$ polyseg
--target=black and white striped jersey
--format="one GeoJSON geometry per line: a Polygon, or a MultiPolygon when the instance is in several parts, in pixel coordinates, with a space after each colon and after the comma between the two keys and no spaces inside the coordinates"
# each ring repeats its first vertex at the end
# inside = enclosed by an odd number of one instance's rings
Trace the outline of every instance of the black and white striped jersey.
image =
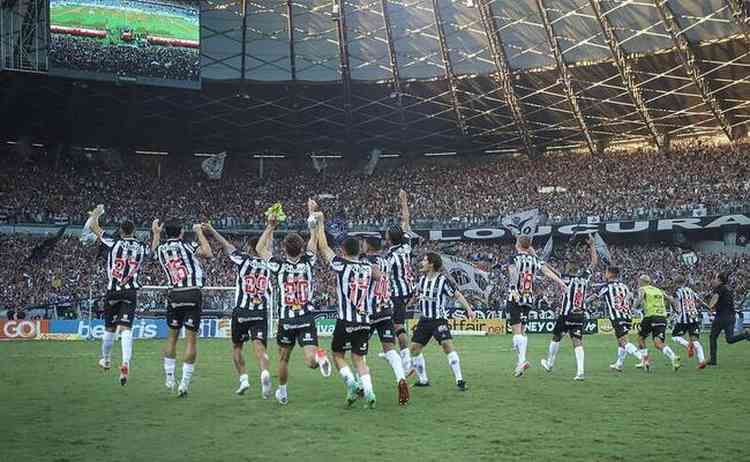
{"type": "Polygon", "coordinates": [[[545,264],[539,257],[530,254],[518,253],[510,257],[508,263],[510,270],[510,274],[508,290],[508,301],[513,301],[520,305],[530,306],[534,306],[535,302],[534,284],[537,274],[541,271],[545,264]]]}
{"type": "Polygon", "coordinates": [[[368,255],[364,257],[373,265],[378,265],[382,275],[381,279],[375,282],[374,293],[374,297],[372,298],[373,306],[371,310],[371,321],[374,319],[384,319],[392,316],[393,304],[391,297],[390,276],[390,265],[385,257],[378,255],[368,255]]]}
{"type": "Polygon", "coordinates": [[[196,254],[200,246],[195,242],[186,242],[177,238],[167,240],[167,241],[159,245],[156,252],[158,259],[168,278],[170,288],[174,289],[193,288],[202,288],[205,282],[205,275],[200,262],[196,254]]]}
{"type": "Polygon", "coordinates": [[[313,271],[317,258],[312,252],[305,252],[297,262],[287,259],[272,258],[270,261],[274,263],[275,273],[274,277],[279,293],[279,319],[292,319],[304,316],[313,312],[314,308],[312,304],[313,298],[313,271]]]}
{"type": "Polygon", "coordinates": [[[235,301],[236,312],[239,317],[249,320],[265,319],[269,308],[273,301],[273,291],[272,282],[274,273],[278,273],[278,263],[243,253],[236,249],[228,258],[236,265],[237,269],[235,296],[235,301]]]}
{"type": "Polygon", "coordinates": [[[432,277],[425,275],[421,276],[416,288],[418,297],[418,304],[422,317],[430,319],[446,319],[449,299],[455,296],[457,290],[452,284],[449,279],[442,274],[438,274],[432,277]]]}
{"type": "Polygon", "coordinates": [[[632,310],[633,294],[629,287],[624,283],[617,281],[611,281],[603,285],[598,294],[598,298],[604,298],[607,311],[608,318],[613,321],[618,320],[630,320],[632,316],[632,310]]]}
{"type": "Polygon", "coordinates": [[[685,286],[677,289],[676,293],[677,307],[676,311],[675,322],[683,324],[687,324],[699,322],[699,314],[700,300],[695,291],[689,287],[685,286]]]}
{"type": "Polygon", "coordinates": [[[150,253],[149,247],[145,244],[133,238],[127,238],[121,239],[105,233],[100,240],[108,248],[107,265],[107,273],[108,279],[107,290],[112,291],[139,289],[140,285],[138,280],[139,274],[143,266],[145,257],[150,253]]]}
{"type": "Polygon", "coordinates": [[[350,260],[336,255],[331,262],[330,266],[336,275],[337,281],[338,309],[338,319],[352,323],[369,323],[369,317],[372,313],[375,286],[372,274],[372,264],[368,261],[350,260]]]}
{"type": "Polygon", "coordinates": [[[408,234],[404,237],[409,241],[401,244],[390,247],[387,254],[387,258],[389,265],[391,291],[392,297],[411,297],[414,291],[415,283],[415,276],[412,265],[412,250],[413,252],[412,242],[414,242],[413,235],[408,234]]]}
{"type": "Polygon", "coordinates": [[[589,287],[592,275],[591,271],[587,270],[577,275],[562,275],[561,279],[565,282],[566,286],[562,299],[561,311],[561,315],[578,314],[585,312],[585,304],[587,292],[589,287]]]}

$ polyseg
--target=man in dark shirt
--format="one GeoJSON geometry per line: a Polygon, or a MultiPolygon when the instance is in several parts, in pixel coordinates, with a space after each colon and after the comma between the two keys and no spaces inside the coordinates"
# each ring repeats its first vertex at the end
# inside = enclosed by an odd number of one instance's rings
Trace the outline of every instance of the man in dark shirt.
{"type": "Polygon", "coordinates": [[[710,341],[710,360],[707,365],[714,366],[717,364],[717,339],[723,330],[728,344],[732,344],[744,340],[750,340],[750,329],[744,329],[743,333],[738,335],[734,335],[735,317],[733,294],[732,290],[727,287],[728,279],[728,273],[722,272],[717,274],[712,283],[714,290],[709,303],[709,309],[716,314],[711,326],[710,341]]]}

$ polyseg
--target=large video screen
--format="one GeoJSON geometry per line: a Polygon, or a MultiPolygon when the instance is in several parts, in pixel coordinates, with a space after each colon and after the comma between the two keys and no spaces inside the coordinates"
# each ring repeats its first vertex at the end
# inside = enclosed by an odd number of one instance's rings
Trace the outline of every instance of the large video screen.
{"type": "Polygon", "coordinates": [[[51,74],[74,78],[118,81],[143,84],[200,88],[200,13],[199,0],[50,0],[50,39],[49,54],[51,74]]]}

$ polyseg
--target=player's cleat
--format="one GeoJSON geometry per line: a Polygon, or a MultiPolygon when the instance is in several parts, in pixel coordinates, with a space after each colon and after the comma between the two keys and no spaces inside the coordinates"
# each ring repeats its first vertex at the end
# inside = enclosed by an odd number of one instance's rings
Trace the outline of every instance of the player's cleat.
{"type": "Polygon", "coordinates": [[[280,391],[278,388],[275,393],[275,397],[277,401],[280,405],[285,406],[288,404],[288,397],[286,396],[282,396],[280,391]]]}
{"type": "Polygon", "coordinates": [[[644,367],[644,363],[642,360],[641,362],[635,365],[634,367],[638,369],[643,369],[644,367]]]}
{"type": "Polygon", "coordinates": [[[574,381],[584,381],[584,375],[582,374],[578,374],[574,377],[574,381]]]}
{"type": "Polygon", "coordinates": [[[514,375],[515,377],[519,377],[523,376],[525,372],[530,366],[530,365],[527,360],[521,364],[516,367],[514,371],[514,375]]]}
{"type": "Polygon", "coordinates": [[[319,365],[320,365],[320,369],[321,373],[324,377],[330,377],[332,371],[330,362],[328,358],[325,349],[319,348],[316,353],[316,357],[319,365]]]}
{"type": "Polygon", "coordinates": [[[181,384],[180,385],[178,388],[178,397],[181,398],[187,398],[188,393],[188,389],[181,384]]]}
{"type": "Polygon", "coordinates": [[[111,368],[111,362],[102,358],[98,360],[98,366],[104,371],[109,371],[111,368]]]}
{"type": "Polygon", "coordinates": [[[694,346],[694,342],[690,341],[688,344],[687,351],[687,355],[689,359],[693,358],[695,350],[694,346]]]}
{"type": "Polygon", "coordinates": [[[358,388],[356,382],[352,382],[351,384],[347,384],[347,395],[346,399],[348,408],[350,407],[359,399],[358,388]]]}
{"type": "Polygon", "coordinates": [[[456,385],[459,390],[460,391],[464,392],[468,390],[468,388],[466,382],[463,380],[461,380],[456,382],[456,385]]]}
{"type": "Polygon", "coordinates": [[[407,405],[410,399],[410,394],[409,387],[405,379],[401,379],[398,384],[398,393],[399,405],[403,406],[407,405]]]}
{"type": "Polygon", "coordinates": [[[121,385],[124,386],[127,384],[129,372],[129,368],[128,364],[122,364],[120,368],[120,376],[119,380],[121,385]]]}
{"type": "Polygon", "coordinates": [[[706,361],[702,362],[697,365],[697,369],[701,370],[706,368],[706,361]]]}
{"type": "Polygon", "coordinates": [[[374,409],[376,405],[376,397],[374,393],[369,393],[365,398],[366,403],[365,407],[370,409],[374,409]]]}
{"type": "Polygon", "coordinates": [[[681,367],[681,360],[679,356],[674,356],[674,358],[672,361],[672,365],[673,369],[675,372],[679,370],[681,367]]]}
{"type": "Polygon", "coordinates": [[[167,379],[165,383],[165,387],[166,387],[168,391],[174,393],[176,390],[176,383],[174,379],[167,379]]]}
{"type": "Polygon", "coordinates": [[[413,386],[416,387],[427,387],[431,386],[429,381],[425,382],[424,382],[416,381],[413,386]]]}
{"type": "Polygon", "coordinates": [[[267,400],[271,397],[272,384],[270,375],[269,375],[267,376],[262,377],[261,381],[262,389],[262,399],[267,400]]]}
{"type": "Polygon", "coordinates": [[[240,384],[239,388],[237,389],[235,393],[240,396],[244,395],[246,391],[250,388],[249,382],[243,380],[240,384]]]}
{"type": "Polygon", "coordinates": [[[552,371],[552,366],[548,363],[547,359],[541,359],[541,361],[540,361],[542,366],[545,371],[550,372],[552,371]]]}
{"type": "Polygon", "coordinates": [[[622,365],[619,365],[615,363],[616,364],[610,364],[610,369],[619,372],[623,372],[623,368],[622,365]]]}

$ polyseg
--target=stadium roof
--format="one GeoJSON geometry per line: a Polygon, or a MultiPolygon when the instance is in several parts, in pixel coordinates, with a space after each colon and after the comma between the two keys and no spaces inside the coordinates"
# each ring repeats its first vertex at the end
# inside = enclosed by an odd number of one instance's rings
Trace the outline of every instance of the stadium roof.
{"type": "Polygon", "coordinates": [[[706,133],[722,133],[733,139],[745,134],[749,103],[750,35],[746,7],[741,0],[636,1],[556,0],[366,0],[250,1],[212,0],[202,3],[202,92],[94,83],[72,86],[69,81],[15,75],[2,84],[0,102],[20,116],[0,130],[0,136],[32,135],[36,140],[66,135],[72,143],[106,145],[114,140],[136,147],[160,149],[171,146],[188,151],[228,150],[239,152],[269,151],[293,155],[323,150],[346,153],[366,152],[377,147],[386,152],[470,151],[523,152],[578,146],[595,151],[608,142],[642,140],[663,145],[671,138],[706,133]]]}

